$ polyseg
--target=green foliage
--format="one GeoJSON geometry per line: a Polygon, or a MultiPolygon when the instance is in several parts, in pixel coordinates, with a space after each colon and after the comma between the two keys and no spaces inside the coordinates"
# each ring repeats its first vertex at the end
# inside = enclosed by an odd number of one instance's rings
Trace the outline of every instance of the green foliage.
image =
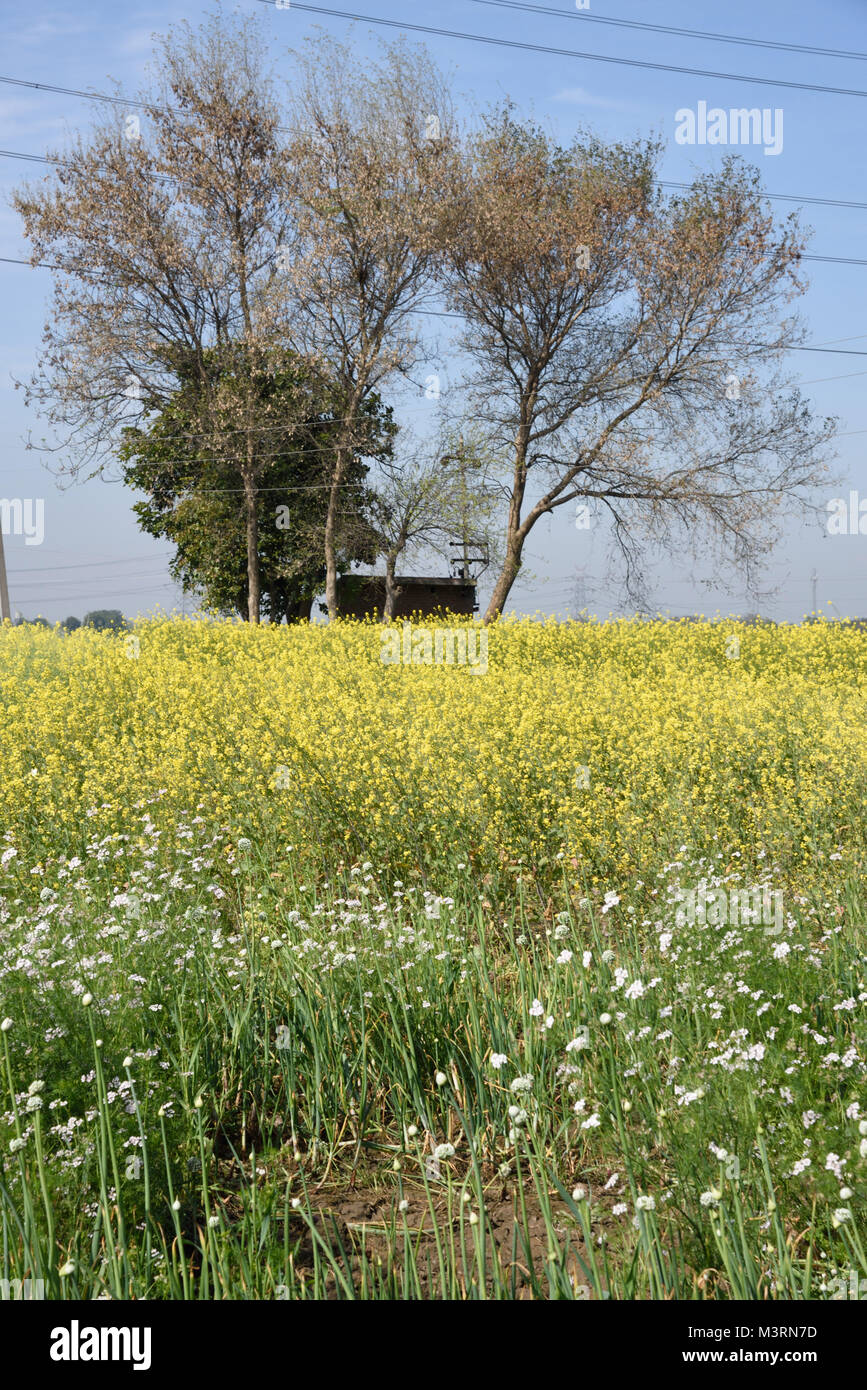
{"type": "Polygon", "coordinates": [[[121,611],[114,609],[106,609],[102,610],[94,610],[86,614],[82,626],[94,628],[101,631],[108,630],[123,630],[127,628],[128,624],[121,611]]]}
{"type": "MultiPolygon", "coordinates": [[[[303,361],[284,352],[279,361],[253,360],[238,347],[207,353],[204,362],[180,363],[177,373],[182,383],[167,405],[152,409],[149,429],[126,428],[120,453],[126,483],[147,495],[133,506],[144,532],[172,542],[177,550],[170,567],[173,578],[217,612],[248,615],[248,506],[255,508],[263,615],[274,621],[305,619],[324,579],[323,534],[337,418],[330,386],[303,361]]],[[[366,514],[371,496],[365,484],[369,459],[387,456],[395,430],[389,409],[372,395],[361,411],[360,445],[348,471],[341,527],[341,567],[375,560],[377,535],[366,514]]]]}

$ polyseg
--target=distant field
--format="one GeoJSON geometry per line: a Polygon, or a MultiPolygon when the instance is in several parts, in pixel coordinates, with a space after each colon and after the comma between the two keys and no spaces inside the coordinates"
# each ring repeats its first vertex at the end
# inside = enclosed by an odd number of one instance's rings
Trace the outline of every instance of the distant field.
{"type": "Polygon", "coordinates": [[[142,623],[129,635],[0,628],[0,1047],[1,1279],[41,1280],[46,1296],[180,1298],[849,1298],[867,1276],[863,1218],[867,1188],[865,793],[867,789],[867,635],[833,625],[503,622],[490,629],[340,623],[287,629],[177,620],[142,623]]]}

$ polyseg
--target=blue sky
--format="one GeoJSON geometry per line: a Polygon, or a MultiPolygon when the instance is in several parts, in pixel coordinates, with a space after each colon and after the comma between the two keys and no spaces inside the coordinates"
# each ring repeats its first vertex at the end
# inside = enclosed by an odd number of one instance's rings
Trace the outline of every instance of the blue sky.
{"type": "MultiPolygon", "coordinates": [[[[567,140],[579,125],[590,125],[606,138],[627,139],[656,133],[666,141],[661,178],[684,183],[699,169],[715,167],[729,151],[723,146],[677,144],[675,114],[679,109],[753,107],[783,110],[783,144],[778,155],[750,146],[739,152],[759,167],[768,193],[867,202],[867,98],[660,71],[471,42],[460,38],[413,34],[454,77],[455,87],[481,105],[507,96],[567,140]]],[[[12,606],[28,618],[40,613],[52,621],[96,607],[120,607],[129,615],[182,606],[180,593],[168,579],[169,548],[138,531],[129,490],[115,482],[57,483],[20,441],[30,431],[38,440],[46,431],[12,383],[31,374],[37,358],[50,287],[50,273],[0,261],[4,308],[0,348],[0,498],[45,498],[44,543],[27,546],[23,534],[4,537],[12,606]]],[[[335,8],[377,17],[617,58],[867,91],[867,60],[802,54],[595,23],[606,17],[867,54],[867,2],[858,0],[710,4],[707,0],[594,0],[580,13],[570,0],[548,0],[556,14],[533,14],[472,0],[441,0],[435,7],[415,0],[335,0],[335,8]]],[[[109,2],[33,7],[7,0],[3,75],[73,88],[104,90],[112,78],[130,93],[143,82],[154,34],[185,17],[195,24],[216,6],[196,3],[132,7],[109,2]]],[[[793,353],[792,369],[818,414],[839,416],[836,470],[845,481],[828,496],[859,489],[867,500],[867,320],[867,265],[809,262],[809,290],[799,303],[812,342],[844,351],[793,353]]],[[[867,614],[867,536],[831,536],[814,524],[794,527],[781,536],[768,576],[780,592],[758,605],[736,590],[730,594],[700,582],[713,577],[666,559],[654,565],[650,587],[654,607],[674,614],[760,611],[777,619],[796,620],[812,608],[811,571],[816,570],[818,605],[830,614],[867,614]]],[[[607,577],[604,536],[575,529],[568,507],[535,528],[525,557],[532,577],[516,586],[509,607],[517,611],[568,614],[578,602],[600,615],[622,610],[617,588],[607,577]]],[[[35,154],[57,147],[94,118],[89,101],[5,84],[0,89],[0,149],[35,154]]],[[[287,51],[316,26],[366,48],[396,30],[243,0],[234,8],[260,16],[279,72],[287,51]]],[[[809,251],[822,256],[867,259],[867,210],[804,205],[802,221],[815,230],[809,251]]],[[[26,257],[29,252],[7,195],[22,179],[42,173],[37,165],[0,156],[0,257],[26,257]]],[[[406,420],[423,429],[428,403],[403,399],[406,420]]],[[[781,217],[795,205],[776,202],[781,217]]]]}

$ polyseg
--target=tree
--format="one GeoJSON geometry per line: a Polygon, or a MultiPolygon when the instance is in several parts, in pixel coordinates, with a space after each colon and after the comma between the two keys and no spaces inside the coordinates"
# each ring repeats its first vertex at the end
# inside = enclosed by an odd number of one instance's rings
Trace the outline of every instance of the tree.
{"type": "Polygon", "coordinates": [[[106,610],[94,610],[86,614],[83,621],[83,626],[93,628],[99,631],[118,631],[125,630],[129,625],[120,610],[108,609],[106,610]]]}
{"type": "Polygon", "coordinates": [[[368,452],[365,402],[399,374],[407,375],[420,352],[413,317],[432,282],[438,169],[453,132],[449,94],[427,55],[402,45],[384,46],[381,61],[371,62],[325,36],[296,56],[297,79],[292,104],[292,136],[285,149],[283,195],[292,210],[292,244],[284,248],[270,294],[276,331],[286,332],[298,354],[321,363],[328,380],[339,391],[341,427],[336,435],[324,531],[325,591],[329,615],[337,614],[338,532],[344,490],[354,456],[368,452]]]}
{"type": "MultiPolygon", "coordinates": [[[[43,357],[26,392],[59,429],[69,469],[102,471],[113,456],[123,427],[168,404],[182,379],[199,378],[198,413],[193,425],[200,453],[231,456],[244,501],[249,621],[258,622],[260,598],[258,529],[263,430],[261,376],[269,375],[271,353],[282,351],[264,329],[258,309],[261,286],[274,272],[275,251],[285,239],[288,216],[278,173],[282,169],[278,111],[256,29],[250,22],[213,19],[195,33],[185,24],[159,42],[155,80],[135,111],[108,103],[87,139],[79,136],[41,186],[22,188],[13,200],[24,221],[34,260],[45,259],[58,267],[51,323],[46,327],[43,357]],[[224,373],[212,370],[215,357],[224,363],[224,373]]],[[[287,429],[285,414],[274,422],[287,429]]]]}
{"type": "MultiPolygon", "coordinates": [[[[201,594],[210,608],[249,616],[249,587],[246,513],[231,452],[200,455],[200,383],[198,371],[187,372],[171,400],[143,427],[125,429],[120,451],[126,483],[148,495],[133,507],[145,532],[168,539],[177,547],[171,574],[186,590],[201,594]]],[[[261,611],[273,621],[292,621],[309,616],[311,603],[324,580],[323,534],[334,424],[334,406],[319,374],[287,352],[281,368],[257,374],[257,417],[266,422],[255,433],[258,469],[256,538],[261,611]]],[[[371,493],[365,484],[367,464],[355,456],[348,474],[344,512],[340,519],[340,564],[373,561],[377,538],[365,514],[371,493]]],[[[251,399],[242,359],[234,376],[227,376],[221,361],[206,354],[206,363],[223,374],[221,389],[227,420],[233,418],[233,398],[249,410],[251,399]]],[[[390,449],[393,430],[389,413],[374,396],[364,406],[370,425],[369,447],[384,459],[390,449]]]]}
{"type": "Polygon", "coordinates": [[[497,548],[493,522],[498,503],[485,476],[485,457],[461,436],[457,439],[447,435],[408,454],[406,443],[395,458],[381,464],[370,512],[380,539],[380,551],[385,563],[385,598],[381,621],[391,622],[401,589],[395,582],[398,561],[430,554],[450,562],[456,558],[452,552],[457,537],[483,547],[489,554],[497,548]]]}
{"type": "Polygon", "coordinates": [[[474,416],[488,421],[490,446],[499,452],[510,477],[504,561],[484,620],[499,616],[521,567],[524,543],[540,517],[572,502],[608,516],[632,593],[641,591],[640,540],[726,554],[752,576],[787,510],[802,507],[818,478],[833,422],[815,426],[806,406],[775,370],[784,352],[802,338],[796,319],[780,320],[784,302],[803,290],[797,272],[804,241],[794,215],[776,228],[754,172],[729,159],[721,172],[702,176],[684,195],[666,199],[654,191],[655,145],[612,146],[587,136],[562,149],[537,127],[517,122],[509,106],[489,117],[463,150],[450,150],[450,192],[439,227],[443,275],[451,305],[465,320],[464,348],[475,365],[468,385],[474,416]]]}
{"type": "Polygon", "coordinates": [[[79,629],[82,625],[80,620],[74,616],[69,616],[63,621],[62,626],[66,632],[71,632],[79,629]]]}
{"type": "Polygon", "coordinates": [[[384,468],[371,508],[372,517],[378,533],[380,550],[385,563],[385,597],[381,620],[388,623],[393,619],[396,601],[402,591],[395,581],[398,561],[405,555],[427,550],[445,553],[448,531],[446,520],[449,497],[445,476],[437,460],[402,459],[393,466],[384,468]]]}

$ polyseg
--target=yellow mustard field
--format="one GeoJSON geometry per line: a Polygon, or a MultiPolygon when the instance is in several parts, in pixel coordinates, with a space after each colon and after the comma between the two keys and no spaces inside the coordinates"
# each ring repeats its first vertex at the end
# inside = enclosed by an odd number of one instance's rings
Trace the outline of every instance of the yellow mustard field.
{"type": "Polygon", "coordinates": [[[62,632],[32,627],[0,628],[1,825],[44,855],[97,836],[140,829],[142,806],[169,837],[182,819],[198,814],[243,834],[286,839],[319,858],[327,847],[394,866],[464,860],[481,870],[519,866],[530,876],[564,872],[594,883],[640,874],[686,841],[697,850],[743,846],[747,853],[766,851],[804,889],[831,853],[859,856],[867,765],[867,636],[843,625],[752,626],[735,623],[505,621],[486,631],[472,623],[450,629],[351,622],[286,628],[176,618],[143,622],[130,633],[62,632]]]}

